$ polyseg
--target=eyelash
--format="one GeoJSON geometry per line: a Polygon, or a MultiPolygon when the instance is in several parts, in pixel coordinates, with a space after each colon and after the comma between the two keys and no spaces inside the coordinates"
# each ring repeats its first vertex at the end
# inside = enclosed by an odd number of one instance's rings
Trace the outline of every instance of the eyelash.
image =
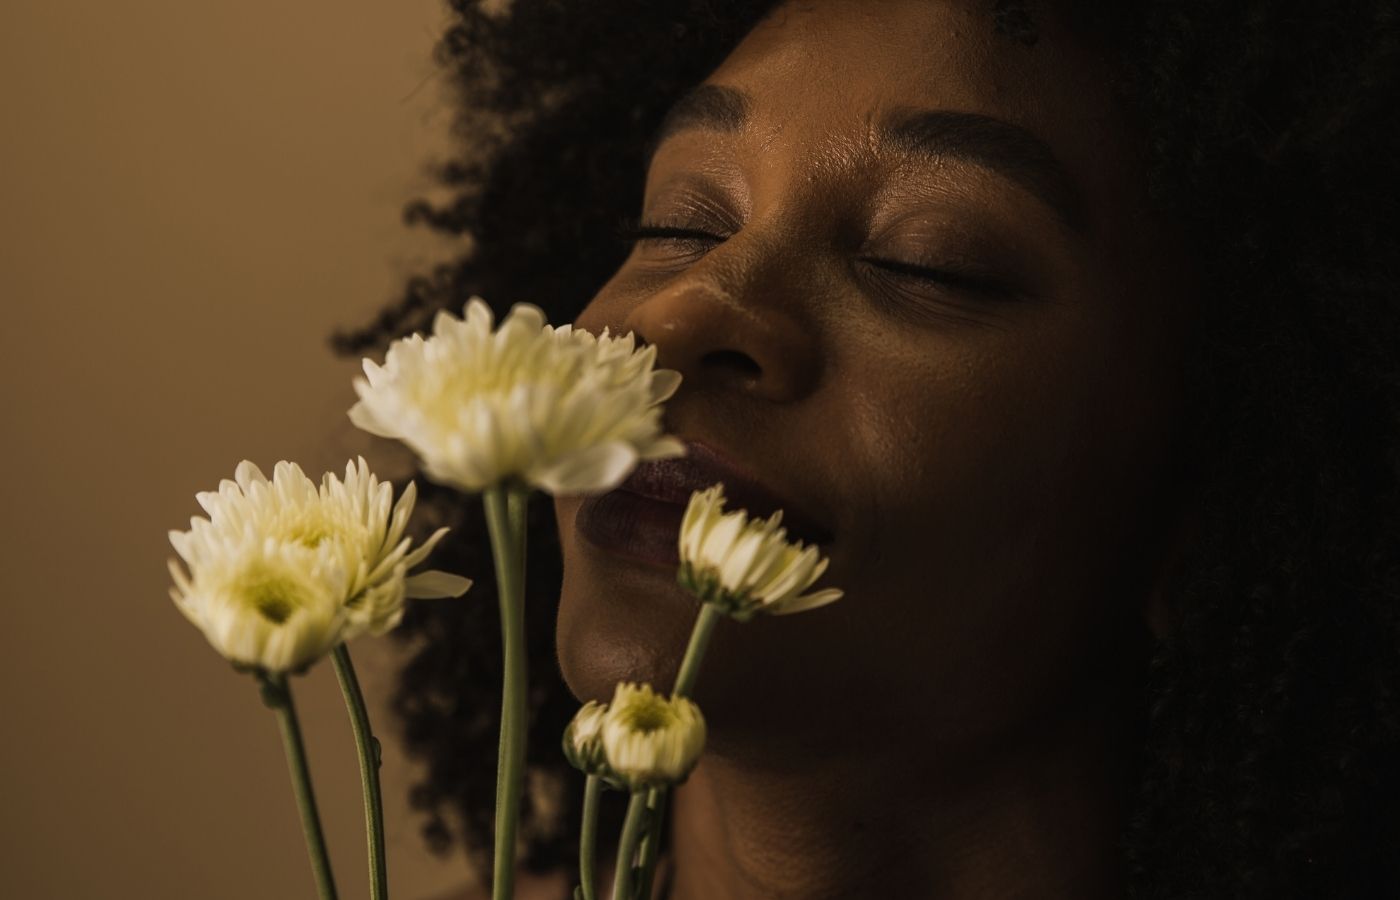
{"type": "MultiPolygon", "coordinates": [[[[896,260],[863,257],[860,261],[879,269],[883,274],[907,278],[926,283],[932,283],[944,288],[986,295],[1005,296],[1008,292],[1003,286],[988,280],[944,269],[936,269],[896,260]]],[[[617,238],[630,245],[647,241],[662,241],[690,247],[703,242],[721,243],[726,239],[703,231],[656,223],[648,223],[633,219],[626,219],[617,228],[617,238]]]]}
{"type": "Polygon", "coordinates": [[[623,220],[617,230],[617,237],[629,245],[648,240],[662,240],[680,243],[705,241],[722,242],[724,238],[694,229],[689,229],[652,223],[644,223],[634,219],[623,220]]]}

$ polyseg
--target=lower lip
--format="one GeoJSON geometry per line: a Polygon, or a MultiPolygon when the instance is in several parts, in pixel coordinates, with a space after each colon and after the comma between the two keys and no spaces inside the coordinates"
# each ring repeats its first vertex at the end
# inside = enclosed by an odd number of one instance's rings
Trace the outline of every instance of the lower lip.
{"type": "Polygon", "coordinates": [[[662,502],[622,490],[615,490],[606,494],[589,496],[582,503],[577,514],[576,527],[590,543],[625,558],[673,570],[679,566],[678,538],[685,508],[678,504],[662,502]]]}

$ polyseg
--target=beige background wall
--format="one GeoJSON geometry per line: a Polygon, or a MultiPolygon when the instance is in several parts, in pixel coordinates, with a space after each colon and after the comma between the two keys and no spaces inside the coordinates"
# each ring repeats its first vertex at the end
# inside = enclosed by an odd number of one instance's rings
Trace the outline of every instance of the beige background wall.
{"type": "MultiPolygon", "coordinates": [[[[246,456],[266,467],[286,456],[318,472],[371,445],[346,424],[354,364],[332,360],[323,340],[336,324],[358,322],[394,294],[402,275],[445,249],[399,225],[400,204],[425,187],[424,165],[443,144],[449,120],[430,52],[445,15],[437,0],[196,0],[130,0],[120,3],[8,0],[0,11],[0,374],[4,428],[0,449],[0,527],[5,618],[0,654],[0,893],[9,898],[310,898],[314,893],[276,726],[248,678],[234,675],[167,599],[167,532],[198,511],[193,494],[212,487],[246,456]]],[[[319,666],[297,689],[342,898],[367,897],[358,775],[341,699],[329,666],[319,666]]],[[[421,849],[404,798],[412,774],[387,740],[390,871],[396,900],[421,900],[467,878],[460,861],[438,862],[421,849]]],[[[389,669],[384,644],[353,645],[380,724],[389,669]]]]}

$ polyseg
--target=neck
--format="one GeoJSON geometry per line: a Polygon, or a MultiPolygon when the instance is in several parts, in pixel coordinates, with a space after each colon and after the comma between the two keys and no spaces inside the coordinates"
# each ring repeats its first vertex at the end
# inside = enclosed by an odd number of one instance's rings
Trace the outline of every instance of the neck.
{"type": "Polygon", "coordinates": [[[1124,816],[1124,753],[1104,714],[1063,720],[1015,748],[979,753],[978,764],[938,767],[932,744],[873,753],[869,747],[837,757],[814,754],[810,744],[787,753],[780,764],[728,754],[708,755],[675,796],[673,854],[675,874],[671,900],[700,900],[704,898],[820,900],[850,897],[936,896],[948,900],[1023,898],[1092,900],[1125,896],[1117,843],[1124,816]]]}

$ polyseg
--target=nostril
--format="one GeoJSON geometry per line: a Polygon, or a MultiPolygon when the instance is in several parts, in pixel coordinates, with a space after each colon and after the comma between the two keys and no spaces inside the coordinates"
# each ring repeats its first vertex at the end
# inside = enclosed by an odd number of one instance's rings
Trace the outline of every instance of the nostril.
{"type": "Polygon", "coordinates": [[[761,368],[750,356],[739,351],[726,349],[708,352],[703,358],[702,362],[707,365],[731,369],[748,378],[757,378],[761,373],[761,368]]]}

